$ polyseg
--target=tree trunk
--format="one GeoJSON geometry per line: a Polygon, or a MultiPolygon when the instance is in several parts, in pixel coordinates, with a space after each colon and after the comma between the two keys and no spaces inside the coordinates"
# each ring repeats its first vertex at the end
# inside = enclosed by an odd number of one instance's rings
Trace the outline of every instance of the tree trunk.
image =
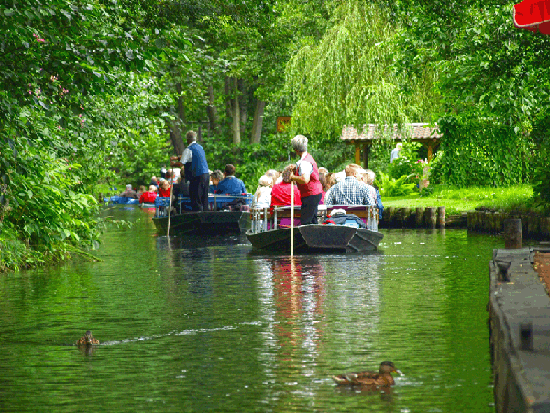
{"type": "Polygon", "coordinates": [[[267,102],[257,99],[256,104],[252,128],[251,138],[250,143],[260,143],[263,120],[264,110],[267,102]]]}
{"type": "Polygon", "coordinates": [[[239,96],[240,118],[240,127],[242,134],[246,136],[246,125],[248,116],[248,112],[247,107],[248,102],[246,90],[247,89],[245,81],[242,79],[238,79],[238,90],[239,96]]]}
{"type": "Polygon", "coordinates": [[[225,80],[224,90],[225,94],[225,103],[226,117],[231,119],[232,115],[232,97],[231,99],[232,92],[231,94],[232,87],[231,83],[232,79],[230,77],[226,77],[225,80]]]}
{"type": "Polygon", "coordinates": [[[233,123],[232,127],[233,131],[233,142],[235,145],[239,145],[241,141],[240,130],[240,114],[239,95],[238,86],[237,82],[238,82],[237,78],[233,78],[233,91],[234,93],[232,109],[233,123]]]}
{"type": "Polygon", "coordinates": [[[178,125],[176,125],[176,122],[170,122],[170,129],[169,131],[170,137],[174,151],[178,156],[181,156],[185,147],[183,141],[181,137],[181,133],[180,129],[178,125]]]}
{"type": "Polygon", "coordinates": [[[214,89],[212,83],[208,87],[208,99],[209,103],[206,109],[209,122],[209,130],[215,135],[219,135],[219,131],[217,111],[214,102],[214,89]]]}
{"type": "Polygon", "coordinates": [[[185,146],[182,139],[182,129],[186,123],[185,116],[185,112],[183,102],[182,90],[182,86],[179,82],[175,85],[178,96],[177,101],[177,119],[169,122],[170,133],[170,137],[174,150],[177,155],[181,155],[185,146]]]}

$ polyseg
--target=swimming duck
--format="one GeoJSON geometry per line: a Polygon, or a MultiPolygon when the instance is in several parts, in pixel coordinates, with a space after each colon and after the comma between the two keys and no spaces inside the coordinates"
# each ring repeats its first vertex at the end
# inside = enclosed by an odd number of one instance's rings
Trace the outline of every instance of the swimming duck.
{"type": "Polygon", "coordinates": [[[402,374],[399,370],[397,370],[393,362],[385,361],[380,364],[379,372],[370,371],[366,371],[351,373],[349,373],[333,376],[334,381],[339,385],[352,385],[379,386],[381,387],[394,385],[394,381],[391,375],[392,372],[396,372],[402,374]]]}
{"type": "Polygon", "coordinates": [[[89,330],[88,330],[83,337],[82,337],[75,343],[79,346],[88,346],[95,345],[100,343],[99,340],[95,339],[92,334],[93,333],[89,330]]]}

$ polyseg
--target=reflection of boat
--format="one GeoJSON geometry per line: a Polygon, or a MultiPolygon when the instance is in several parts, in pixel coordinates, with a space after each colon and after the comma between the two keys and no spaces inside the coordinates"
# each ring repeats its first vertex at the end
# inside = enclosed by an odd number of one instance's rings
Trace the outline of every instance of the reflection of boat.
{"type": "MultiPolygon", "coordinates": [[[[252,200],[252,195],[248,195],[241,196],[209,195],[209,211],[191,211],[191,205],[189,197],[180,197],[174,206],[170,219],[170,232],[177,233],[192,231],[203,231],[212,233],[239,232],[246,230],[249,222],[249,206],[252,200]]],[[[168,228],[168,216],[169,198],[158,197],[155,201],[156,212],[153,221],[159,232],[166,232],[168,228]]]]}
{"type": "Polygon", "coordinates": [[[228,246],[233,246],[242,245],[248,248],[246,237],[243,233],[223,233],[217,234],[213,233],[206,237],[205,238],[201,232],[196,231],[194,232],[185,233],[185,236],[176,236],[166,237],[164,233],[156,238],[157,249],[162,250],[197,250],[207,248],[212,248],[216,249],[221,248],[225,249],[228,246]]]}
{"type": "MultiPolygon", "coordinates": [[[[347,216],[360,218],[365,223],[367,228],[360,228],[354,220],[345,220],[345,225],[298,225],[294,228],[293,235],[294,249],[298,252],[329,251],[355,252],[375,251],[383,237],[377,230],[378,210],[374,207],[341,207],[337,208],[345,208],[347,216]]],[[[288,252],[291,247],[290,207],[275,208],[271,215],[267,210],[261,211],[253,211],[252,218],[252,229],[247,232],[247,237],[254,248],[280,252],[288,252]]],[[[336,207],[321,210],[320,222],[323,222],[336,207]]],[[[295,212],[299,218],[299,209],[295,208],[295,212]]],[[[295,219],[295,225],[300,223],[295,219]]]]}

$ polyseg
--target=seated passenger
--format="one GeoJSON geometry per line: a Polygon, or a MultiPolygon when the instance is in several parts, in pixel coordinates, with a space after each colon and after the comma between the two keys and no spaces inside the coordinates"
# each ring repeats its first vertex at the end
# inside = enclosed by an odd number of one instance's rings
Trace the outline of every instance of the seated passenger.
{"type": "Polygon", "coordinates": [[[223,173],[218,169],[213,171],[210,175],[210,179],[212,183],[209,187],[209,193],[215,193],[218,188],[219,181],[220,182],[223,178],[223,173]]]}
{"type": "Polygon", "coordinates": [[[370,186],[371,194],[375,200],[376,205],[379,210],[379,220],[382,220],[382,216],[384,208],[381,199],[380,193],[378,188],[374,182],[376,175],[371,169],[367,169],[363,175],[363,182],[370,186]]]}
{"type": "Polygon", "coordinates": [[[271,195],[273,183],[273,178],[265,175],[259,178],[259,185],[255,193],[253,201],[253,208],[257,208],[261,209],[265,208],[269,208],[271,203],[271,195]]]}
{"type": "Polygon", "coordinates": [[[154,185],[150,185],[148,191],[144,192],[143,193],[140,197],[139,199],[139,203],[154,203],[155,200],[157,196],[157,187],[154,185]]]}
{"type": "Polygon", "coordinates": [[[216,194],[220,194],[237,195],[246,194],[246,189],[244,183],[239,179],[235,177],[236,168],[231,164],[226,164],[224,174],[225,178],[219,182],[218,187],[215,192],[216,194]]]}
{"type": "Polygon", "coordinates": [[[273,169],[268,169],[270,170],[266,171],[265,176],[271,177],[273,181],[273,185],[281,181],[280,177],[281,175],[277,170],[273,169]]]}
{"type": "Polygon", "coordinates": [[[327,206],[340,205],[368,205],[375,206],[375,201],[371,196],[367,185],[359,181],[361,168],[360,170],[357,165],[351,164],[346,166],[345,170],[346,176],[344,180],[337,183],[328,190],[325,197],[325,203],[327,206]]]}
{"type": "Polygon", "coordinates": [[[161,180],[159,188],[159,196],[162,197],[170,197],[171,191],[171,186],[169,182],[166,179],[162,178],[161,179],[161,180]]]}
{"type": "Polygon", "coordinates": [[[126,186],[126,190],[122,193],[119,195],[122,197],[127,197],[129,198],[138,199],[138,196],[136,191],[132,189],[132,185],[131,184],[127,184],[126,186]]]}
{"type": "Polygon", "coordinates": [[[295,192],[294,193],[294,205],[301,205],[301,199],[299,190],[295,184],[291,184],[290,180],[291,172],[292,165],[288,165],[284,170],[282,174],[282,181],[276,184],[272,187],[271,196],[271,206],[287,206],[291,205],[291,191],[295,192]]]}

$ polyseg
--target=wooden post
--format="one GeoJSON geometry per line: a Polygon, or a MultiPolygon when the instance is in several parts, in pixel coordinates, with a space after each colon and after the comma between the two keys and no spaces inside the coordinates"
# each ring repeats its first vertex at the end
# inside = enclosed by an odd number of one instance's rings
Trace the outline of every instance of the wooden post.
{"type": "Polygon", "coordinates": [[[361,150],[360,145],[358,142],[354,141],[351,141],[354,143],[355,147],[355,163],[358,165],[362,164],[361,163],[361,150]]]}
{"type": "Polygon", "coordinates": [[[381,221],[385,228],[389,228],[390,220],[390,214],[389,207],[385,207],[387,208],[384,208],[382,216],[383,216],[383,219],[381,221]]]}
{"type": "Polygon", "coordinates": [[[518,249],[522,248],[522,219],[508,219],[504,221],[505,249],[518,249]]]}
{"type": "Polygon", "coordinates": [[[396,226],[396,208],[394,207],[389,207],[387,208],[389,216],[388,224],[390,228],[395,228],[396,226]]]}
{"type": "Polygon", "coordinates": [[[415,222],[416,228],[420,228],[423,227],[424,219],[424,208],[420,207],[417,207],[416,210],[415,222]]]}
{"type": "Polygon", "coordinates": [[[362,166],[363,164],[363,168],[368,169],[368,161],[370,150],[370,145],[366,143],[364,144],[363,145],[363,161],[362,166]]]}
{"type": "Polygon", "coordinates": [[[405,207],[401,209],[401,223],[403,228],[408,228],[410,227],[411,213],[411,209],[407,207],[405,207]]]}
{"type": "Polygon", "coordinates": [[[441,228],[445,228],[445,207],[443,206],[441,206],[437,208],[437,215],[438,227],[441,228]]]}
{"type": "Polygon", "coordinates": [[[429,142],[427,146],[428,152],[428,162],[432,162],[431,161],[433,157],[433,143],[429,142]]]}
{"type": "Polygon", "coordinates": [[[426,228],[430,229],[434,229],[436,226],[436,216],[435,211],[437,210],[433,207],[426,207],[424,213],[424,221],[426,228]]]}

